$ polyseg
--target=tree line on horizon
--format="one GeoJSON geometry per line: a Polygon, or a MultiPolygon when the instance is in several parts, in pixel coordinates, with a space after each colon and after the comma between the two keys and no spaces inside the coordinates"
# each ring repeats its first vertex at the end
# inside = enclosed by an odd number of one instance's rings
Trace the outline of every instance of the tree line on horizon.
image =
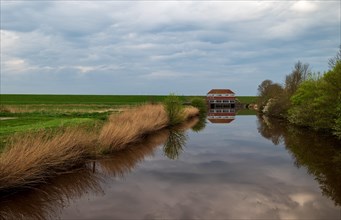
{"type": "Polygon", "coordinates": [[[312,72],[308,63],[303,63],[299,61],[295,64],[292,72],[285,77],[284,84],[275,83],[268,79],[263,81],[258,87],[258,93],[257,106],[259,113],[272,117],[284,119],[295,125],[311,128],[315,130],[330,132],[341,139],[341,44],[338,53],[328,61],[329,70],[321,74],[320,72],[312,72]]]}

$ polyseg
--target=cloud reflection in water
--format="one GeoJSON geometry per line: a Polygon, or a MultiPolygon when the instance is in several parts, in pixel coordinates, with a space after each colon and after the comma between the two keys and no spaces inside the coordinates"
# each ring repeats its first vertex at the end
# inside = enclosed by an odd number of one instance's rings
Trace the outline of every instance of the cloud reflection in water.
{"type": "Polygon", "coordinates": [[[93,198],[90,202],[83,199],[77,202],[77,206],[73,206],[64,210],[63,217],[68,218],[155,219],[293,219],[339,219],[340,208],[334,205],[332,201],[322,195],[317,182],[308,174],[306,169],[297,169],[293,164],[294,160],[287,151],[283,142],[276,146],[258,134],[254,116],[237,117],[233,124],[207,124],[206,129],[199,133],[189,133],[186,146],[176,161],[165,158],[160,150],[155,153],[155,157],[143,163],[123,179],[117,181],[111,186],[106,188],[104,196],[93,198]],[[244,140],[248,136],[250,140],[244,140]],[[91,207],[91,211],[87,210],[91,207]]]}

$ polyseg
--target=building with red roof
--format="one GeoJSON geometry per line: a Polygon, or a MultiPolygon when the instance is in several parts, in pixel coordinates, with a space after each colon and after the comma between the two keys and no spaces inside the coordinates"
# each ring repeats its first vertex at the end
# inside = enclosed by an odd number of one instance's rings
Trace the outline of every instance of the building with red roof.
{"type": "Polygon", "coordinates": [[[234,108],[235,106],[236,99],[235,97],[235,93],[229,89],[211,89],[207,94],[206,98],[209,108],[234,108]]]}

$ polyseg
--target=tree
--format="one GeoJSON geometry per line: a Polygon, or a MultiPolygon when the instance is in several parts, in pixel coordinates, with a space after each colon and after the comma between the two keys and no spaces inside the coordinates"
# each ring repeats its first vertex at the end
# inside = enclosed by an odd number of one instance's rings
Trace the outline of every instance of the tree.
{"type": "Polygon", "coordinates": [[[289,121],[294,124],[302,126],[315,127],[316,122],[321,116],[316,113],[316,108],[320,107],[316,101],[316,100],[319,95],[321,91],[320,87],[321,81],[319,80],[310,79],[302,83],[295,93],[291,98],[292,107],[289,110],[289,121]]]}
{"type": "Polygon", "coordinates": [[[338,61],[333,69],[327,72],[323,77],[314,79],[312,78],[302,83],[297,90],[291,99],[292,103],[292,106],[289,111],[289,121],[295,124],[311,127],[317,130],[319,129],[334,130],[336,135],[340,136],[341,126],[341,114],[340,110],[341,96],[341,61],[338,61]]]}
{"type": "Polygon", "coordinates": [[[258,87],[258,95],[260,96],[264,96],[268,87],[274,83],[270,80],[264,80],[258,87]]]}
{"type": "Polygon", "coordinates": [[[264,107],[270,104],[269,101],[270,99],[272,103],[274,100],[278,100],[279,97],[281,97],[284,91],[282,86],[280,84],[276,83],[274,83],[270,80],[265,80],[259,85],[258,90],[258,97],[257,104],[259,108],[259,112],[260,111],[264,113],[264,107]]]}
{"type": "Polygon", "coordinates": [[[310,73],[311,72],[309,66],[309,64],[304,64],[300,61],[299,61],[294,65],[294,69],[293,69],[291,74],[287,75],[285,81],[285,89],[289,96],[291,97],[296,91],[299,86],[307,77],[310,73]]]}
{"type": "Polygon", "coordinates": [[[328,62],[328,66],[329,64],[330,69],[333,69],[336,65],[338,61],[341,61],[341,44],[339,47],[339,51],[337,53],[334,57],[329,59],[328,62]]]}

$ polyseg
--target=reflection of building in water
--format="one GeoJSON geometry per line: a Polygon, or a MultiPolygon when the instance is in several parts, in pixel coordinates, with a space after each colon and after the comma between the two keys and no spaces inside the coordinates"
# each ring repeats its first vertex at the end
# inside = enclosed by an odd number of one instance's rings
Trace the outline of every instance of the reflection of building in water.
{"type": "Polygon", "coordinates": [[[228,123],[232,122],[235,118],[236,113],[235,108],[210,108],[208,111],[207,119],[212,123],[228,123]]]}
{"type": "Polygon", "coordinates": [[[211,89],[207,94],[206,98],[209,108],[233,108],[235,107],[235,93],[233,92],[229,89],[211,89]]]}

